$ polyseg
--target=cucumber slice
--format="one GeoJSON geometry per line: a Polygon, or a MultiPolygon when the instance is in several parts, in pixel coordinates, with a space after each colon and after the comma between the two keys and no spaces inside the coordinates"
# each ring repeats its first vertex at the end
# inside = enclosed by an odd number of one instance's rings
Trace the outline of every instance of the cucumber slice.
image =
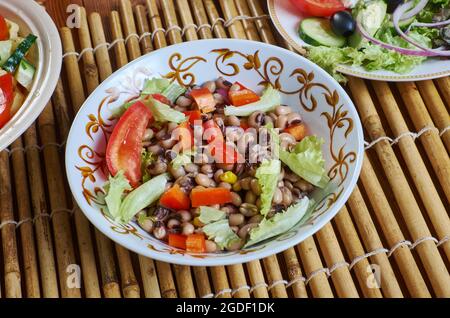
{"type": "Polygon", "coordinates": [[[20,62],[31,47],[35,42],[37,38],[34,34],[29,34],[19,45],[15,50],[13,53],[4,64],[2,67],[4,70],[10,73],[14,73],[18,66],[19,66],[20,62]]]}
{"type": "Polygon", "coordinates": [[[2,66],[4,64],[11,54],[12,50],[12,41],[8,40],[4,41],[0,41],[0,66],[2,66]]]}
{"type": "Polygon", "coordinates": [[[35,67],[29,63],[29,62],[24,59],[22,59],[16,72],[15,77],[18,83],[20,83],[25,89],[30,90],[32,84],[35,71],[35,67]]]}
{"type": "Polygon", "coordinates": [[[299,32],[300,37],[307,43],[315,46],[319,46],[321,45],[331,47],[343,47],[346,43],[346,38],[342,36],[337,35],[332,31],[331,26],[329,20],[320,18],[307,18],[302,21],[300,25],[299,32]]]}

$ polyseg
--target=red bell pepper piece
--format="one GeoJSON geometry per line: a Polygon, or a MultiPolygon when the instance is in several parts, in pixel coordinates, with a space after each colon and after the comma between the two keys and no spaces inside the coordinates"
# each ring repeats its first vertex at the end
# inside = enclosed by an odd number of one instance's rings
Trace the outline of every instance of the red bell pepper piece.
{"type": "Polygon", "coordinates": [[[9,31],[5,18],[2,16],[0,16],[0,41],[8,40],[9,38],[9,31]]]}
{"type": "Polygon", "coordinates": [[[170,246],[181,249],[186,250],[186,244],[187,238],[185,235],[177,234],[169,234],[168,237],[168,242],[169,246],[170,246]]]}
{"type": "Polygon", "coordinates": [[[305,124],[301,123],[299,124],[298,124],[285,128],[284,131],[290,134],[295,137],[296,141],[300,141],[308,135],[308,130],[305,124]]]}
{"type": "Polygon", "coordinates": [[[206,252],[206,246],[205,241],[206,243],[205,236],[202,234],[192,234],[188,236],[187,235],[186,244],[186,251],[194,253],[202,253],[206,252]]]}
{"type": "Polygon", "coordinates": [[[212,119],[210,120],[209,120],[203,124],[203,137],[207,142],[208,144],[216,140],[223,141],[224,138],[221,130],[218,125],[217,125],[213,119],[212,119]]]}
{"type": "Polygon", "coordinates": [[[11,116],[11,108],[13,100],[13,76],[8,73],[0,77],[0,129],[10,120],[11,116]]]}
{"type": "Polygon", "coordinates": [[[248,89],[242,89],[244,90],[236,91],[230,91],[229,94],[229,98],[233,106],[243,106],[260,100],[260,98],[257,94],[252,91],[248,89]]]}
{"type": "Polygon", "coordinates": [[[192,125],[196,124],[195,123],[195,121],[202,120],[202,115],[200,111],[198,110],[190,110],[192,111],[187,111],[183,112],[189,119],[189,123],[192,125]]]}
{"type": "Polygon", "coordinates": [[[153,97],[152,98],[164,104],[170,105],[171,104],[169,100],[163,95],[159,94],[153,94],[149,96],[153,97]]]}
{"type": "Polygon", "coordinates": [[[208,113],[214,111],[216,103],[213,94],[206,88],[198,88],[200,89],[195,89],[190,92],[191,97],[193,98],[199,109],[200,110],[204,113],[208,113]]]}
{"type": "Polygon", "coordinates": [[[173,151],[180,153],[191,149],[194,144],[194,133],[188,121],[181,123],[172,133],[172,138],[179,141],[177,145],[174,146],[173,151]]]}
{"type": "Polygon", "coordinates": [[[106,161],[109,171],[113,176],[122,170],[132,186],[137,187],[141,180],[142,175],[141,168],[141,161],[142,141],[146,128],[152,117],[151,111],[147,108],[143,102],[139,101],[134,104],[121,116],[112,133],[108,142],[106,153],[106,161]]]}
{"type": "Polygon", "coordinates": [[[190,196],[192,208],[193,207],[207,206],[217,204],[223,204],[232,202],[232,199],[230,190],[223,188],[207,188],[203,189],[199,188],[194,188],[191,192],[190,196]]]}
{"type": "Polygon", "coordinates": [[[175,184],[175,185],[163,194],[160,199],[160,203],[161,205],[171,209],[178,210],[188,210],[190,207],[190,200],[188,195],[184,192],[183,192],[178,184],[175,184]]]}

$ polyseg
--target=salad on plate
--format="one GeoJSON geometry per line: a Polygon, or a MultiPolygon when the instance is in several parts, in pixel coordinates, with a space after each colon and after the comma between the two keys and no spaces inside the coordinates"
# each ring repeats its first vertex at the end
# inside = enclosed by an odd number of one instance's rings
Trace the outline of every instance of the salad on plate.
{"type": "Polygon", "coordinates": [[[22,105],[32,85],[35,72],[35,67],[29,58],[30,50],[36,41],[37,37],[31,33],[24,38],[20,37],[19,25],[7,19],[0,15],[0,129],[4,126],[19,109],[22,105]]]}
{"type": "Polygon", "coordinates": [[[401,74],[407,73],[428,59],[442,59],[450,61],[450,0],[290,0],[304,17],[300,22],[298,30],[299,37],[309,45],[306,49],[308,58],[329,72],[337,81],[345,81],[345,77],[337,71],[338,65],[361,67],[367,71],[385,70],[401,74]]]}
{"type": "Polygon", "coordinates": [[[238,82],[232,83],[222,78],[207,82],[200,86],[185,88],[164,78],[152,78],[147,80],[139,98],[131,100],[118,108],[115,115],[118,119],[106,146],[106,162],[109,178],[98,195],[108,217],[123,224],[134,220],[147,232],[155,238],[164,241],[173,248],[193,253],[209,253],[240,250],[284,233],[306,220],[314,205],[314,200],[309,196],[314,189],[326,187],[329,183],[322,151],[323,139],[308,134],[307,123],[303,122],[301,115],[288,106],[282,105],[280,92],[269,84],[260,95],[238,82]]]}

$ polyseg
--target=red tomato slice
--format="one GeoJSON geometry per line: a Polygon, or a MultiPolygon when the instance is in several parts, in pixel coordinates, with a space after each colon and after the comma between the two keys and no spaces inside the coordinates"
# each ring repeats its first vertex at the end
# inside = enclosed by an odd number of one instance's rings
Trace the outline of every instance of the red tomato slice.
{"type": "Polygon", "coordinates": [[[106,153],[106,160],[109,171],[113,176],[122,170],[132,186],[137,187],[140,183],[142,175],[141,168],[141,162],[142,140],[147,126],[152,117],[151,111],[147,108],[143,102],[138,101],[129,108],[120,118],[112,133],[108,142],[106,153]]]}
{"type": "Polygon", "coordinates": [[[0,41],[7,40],[9,39],[9,31],[5,18],[2,16],[0,16],[0,41]]]}
{"type": "Polygon", "coordinates": [[[290,0],[292,4],[298,8],[301,12],[306,14],[309,16],[328,17],[339,11],[345,10],[344,6],[340,0],[290,0]]]}
{"type": "Polygon", "coordinates": [[[169,100],[163,95],[159,94],[152,94],[151,97],[160,102],[164,104],[169,105],[171,104],[169,100]]]}
{"type": "Polygon", "coordinates": [[[9,73],[0,77],[0,128],[4,126],[8,122],[11,117],[11,107],[13,99],[13,76],[9,73]]]}

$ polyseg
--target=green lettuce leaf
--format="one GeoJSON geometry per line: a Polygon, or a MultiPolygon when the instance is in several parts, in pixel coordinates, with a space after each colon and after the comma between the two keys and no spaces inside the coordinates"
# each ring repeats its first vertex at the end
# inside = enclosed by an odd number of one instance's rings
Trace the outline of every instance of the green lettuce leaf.
{"type": "Polygon", "coordinates": [[[146,208],[160,198],[163,193],[168,180],[168,174],[162,174],[148,181],[127,195],[121,204],[118,216],[119,221],[124,223],[128,223],[138,212],[146,208]]]}
{"type": "Polygon", "coordinates": [[[329,181],[325,167],[325,160],[324,160],[321,148],[325,140],[320,139],[316,136],[308,136],[296,145],[292,152],[289,152],[284,150],[280,150],[280,159],[295,173],[312,184],[320,188],[324,188],[329,181]]]}
{"type": "Polygon", "coordinates": [[[139,98],[133,99],[114,109],[112,114],[112,118],[120,118],[125,112],[128,108],[129,108],[135,103],[141,99],[140,96],[139,98]]]}
{"type": "Polygon", "coordinates": [[[275,214],[275,216],[270,219],[263,219],[258,226],[250,231],[250,238],[244,247],[248,247],[265,240],[270,238],[281,234],[286,232],[295,226],[299,224],[312,206],[311,202],[306,196],[296,204],[291,206],[285,211],[281,213],[275,214]]]}
{"type": "Polygon", "coordinates": [[[205,206],[201,206],[200,209],[200,213],[199,220],[204,224],[209,224],[213,222],[221,220],[226,218],[226,213],[223,211],[213,208],[205,206]]]}
{"type": "Polygon", "coordinates": [[[257,111],[266,112],[273,110],[277,106],[281,104],[281,95],[279,91],[273,88],[270,84],[264,91],[261,98],[258,102],[251,103],[247,105],[238,107],[233,106],[229,106],[225,107],[225,115],[230,116],[232,115],[237,116],[249,116],[253,113],[257,111]]]}
{"type": "Polygon", "coordinates": [[[206,225],[202,228],[204,233],[208,236],[209,239],[214,239],[215,243],[219,246],[220,249],[228,248],[233,244],[241,240],[233,231],[230,227],[227,219],[217,221],[206,225]]]}
{"type": "Polygon", "coordinates": [[[153,79],[149,79],[145,82],[144,87],[141,93],[143,95],[157,94],[161,94],[164,90],[170,86],[170,82],[168,79],[162,78],[151,78],[153,79]]]}
{"type": "Polygon", "coordinates": [[[150,165],[154,162],[155,162],[155,158],[152,152],[150,152],[145,148],[143,148],[141,155],[141,166],[142,176],[142,180],[144,183],[150,180],[151,178],[151,176],[146,168],[150,165]]]}
{"type": "Polygon", "coordinates": [[[273,197],[277,188],[278,177],[281,172],[281,164],[280,160],[272,159],[263,161],[261,165],[257,168],[255,176],[257,179],[262,191],[260,196],[261,202],[261,206],[260,213],[265,216],[270,211],[273,197]]]}
{"type": "Polygon", "coordinates": [[[184,152],[177,154],[177,155],[171,162],[172,167],[176,169],[177,169],[190,163],[192,163],[192,152],[190,151],[184,151],[184,152]]]}
{"type": "Polygon", "coordinates": [[[151,111],[156,121],[161,122],[169,122],[180,123],[186,121],[186,116],[181,112],[174,110],[170,106],[160,102],[151,97],[149,97],[145,102],[151,111]]]}
{"type": "Polygon", "coordinates": [[[175,103],[175,102],[178,98],[180,96],[186,92],[186,88],[183,87],[175,83],[171,83],[167,88],[166,87],[162,93],[163,97],[164,96],[168,99],[173,103],[175,103]]]}
{"type": "Polygon", "coordinates": [[[110,217],[117,221],[120,220],[120,207],[124,196],[127,191],[131,191],[132,189],[127,178],[124,176],[124,172],[121,171],[114,176],[115,177],[110,176],[108,182],[104,184],[104,189],[106,193],[104,200],[107,206],[107,210],[110,217]]]}

